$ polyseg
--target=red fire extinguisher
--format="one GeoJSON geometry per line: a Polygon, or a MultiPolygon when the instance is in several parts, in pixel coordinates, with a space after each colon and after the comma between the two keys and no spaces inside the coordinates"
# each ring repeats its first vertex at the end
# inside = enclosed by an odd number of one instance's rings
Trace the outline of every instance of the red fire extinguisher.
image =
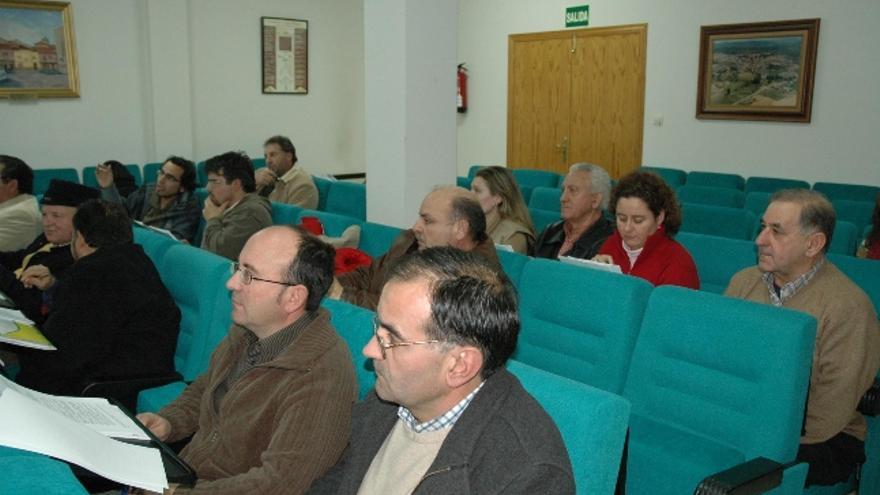
{"type": "Polygon", "coordinates": [[[465,113],[467,110],[467,70],[464,63],[462,63],[457,65],[457,113],[465,113]]]}

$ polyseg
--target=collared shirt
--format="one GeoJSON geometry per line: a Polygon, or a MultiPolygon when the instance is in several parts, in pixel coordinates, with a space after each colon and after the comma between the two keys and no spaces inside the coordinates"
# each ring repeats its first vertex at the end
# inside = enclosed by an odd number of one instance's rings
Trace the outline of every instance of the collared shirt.
{"type": "Polygon", "coordinates": [[[409,409],[403,406],[398,407],[398,416],[406,426],[416,433],[439,431],[444,428],[453,426],[476,395],[485,383],[484,380],[479,386],[458,403],[445,413],[437,417],[423,423],[418,423],[418,421],[409,409]]]}
{"type": "Polygon", "coordinates": [[[224,380],[214,391],[213,400],[215,410],[219,411],[219,407],[228,390],[243,376],[252,369],[275,359],[293,342],[318,315],[318,311],[308,311],[293,323],[270,336],[260,340],[253,332],[248,331],[245,336],[246,344],[245,352],[243,352],[224,380]]]}
{"type": "Polygon", "coordinates": [[[559,250],[558,255],[561,256],[569,252],[573,247],[575,243],[593,224],[584,226],[575,230],[573,226],[567,222],[563,222],[564,241],[559,250]]]}
{"type": "Polygon", "coordinates": [[[160,200],[155,189],[155,184],[151,183],[143,186],[133,192],[126,198],[121,197],[114,185],[101,189],[102,199],[123,204],[127,210],[132,219],[141,221],[150,226],[161,228],[172,232],[176,237],[193,242],[201,217],[201,210],[194,194],[187,191],[181,192],[164,210],[160,206],[160,200]]]}
{"type": "Polygon", "coordinates": [[[808,285],[818,271],[824,264],[825,261],[823,257],[820,261],[815,264],[812,268],[802,275],[778,288],[775,286],[775,278],[772,272],[766,272],[762,274],[762,278],[768,289],[771,301],[774,306],[780,307],[798,292],[808,285]]]}

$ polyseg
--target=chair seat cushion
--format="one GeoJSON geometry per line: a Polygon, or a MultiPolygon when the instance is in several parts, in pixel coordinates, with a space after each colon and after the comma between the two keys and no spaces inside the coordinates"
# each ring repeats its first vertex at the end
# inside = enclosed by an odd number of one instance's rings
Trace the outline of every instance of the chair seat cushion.
{"type": "Polygon", "coordinates": [[[138,412],[156,412],[176,399],[183,391],[186,387],[185,383],[181,381],[177,381],[162,386],[141,391],[138,397],[137,408],[138,412]]]}

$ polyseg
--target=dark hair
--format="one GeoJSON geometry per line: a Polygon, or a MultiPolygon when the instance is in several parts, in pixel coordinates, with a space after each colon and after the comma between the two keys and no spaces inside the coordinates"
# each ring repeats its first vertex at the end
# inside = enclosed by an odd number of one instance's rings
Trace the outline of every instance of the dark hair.
{"type": "Polygon", "coordinates": [[[664,212],[665,218],[663,222],[667,236],[672,237],[679,231],[682,220],[681,210],[675,193],[660,176],[652,172],[635,171],[620,179],[616,186],[612,190],[609,206],[609,210],[612,216],[616,215],[616,207],[619,199],[634,197],[643,200],[655,217],[664,212]]]}
{"type": "Polygon", "coordinates": [[[212,157],[205,162],[205,173],[213,173],[224,177],[227,184],[231,183],[237,179],[241,181],[242,189],[247,193],[254,192],[256,188],[254,168],[252,163],[248,155],[241,151],[231,151],[212,157]]]}
{"type": "Polygon", "coordinates": [[[836,213],[830,201],[820,192],[804,189],[786,189],[775,192],[770,199],[770,203],[777,202],[786,202],[798,204],[801,208],[799,223],[801,233],[808,235],[817,232],[823,233],[827,239],[823,249],[823,253],[828,253],[836,223],[836,213]]]}
{"type": "Polygon", "coordinates": [[[73,225],[75,229],[87,244],[95,248],[99,248],[116,245],[133,243],[133,236],[131,222],[123,204],[96,199],[90,199],[81,204],[78,208],[73,218],[73,225]]]}
{"type": "Polygon", "coordinates": [[[32,194],[34,177],[33,170],[22,160],[16,157],[7,155],[0,155],[0,162],[3,166],[0,172],[0,178],[5,182],[12,180],[17,180],[18,184],[18,190],[20,194],[32,194]]]}
{"type": "Polygon", "coordinates": [[[486,219],[479,202],[470,196],[470,191],[467,195],[461,194],[453,197],[451,201],[451,220],[454,222],[463,218],[467,221],[471,238],[474,242],[479,243],[485,241],[488,237],[486,231],[486,219]]]}
{"type": "Polygon", "coordinates": [[[197,175],[195,166],[193,162],[184,158],[179,156],[172,155],[165,159],[165,162],[169,162],[181,168],[183,171],[180,181],[181,186],[188,192],[193,192],[197,186],[197,175]]]}
{"type": "Polygon", "coordinates": [[[283,225],[299,234],[298,254],[288,267],[285,277],[285,282],[295,284],[302,284],[308,289],[308,295],[306,310],[313,311],[317,309],[333,281],[335,265],[335,252],[334,248],[300,227],[292,225],[283,225]]]}
{"type": "Polygon", "coordinates": [[[867,236],[865,244],[869,247],[873,246],[876,242],[880,241],[880,193],[876,197],[874,210],[872,215],[871,228],[867,236]]]}
{"type": "Polygon", "coordinates": [[[283,152],[292,153],[292,163],[296,163],[298,161],[295,148],[290,139],[284,136],[280,135],[276,135],[271,137],[265,141],[264,148],[271,144],[275,144],[279,146],[283,152]]]}
{"type": "Polygon", "coordinates": [[[428,279],[431,302],[431,318],[424,329],[427,338],[454,344],[474,345],[481,350],[484,360],[481,374],[485,379],[504,365],[515,350],[520,326],[516,290],[504,273],[491,265],[482,257],[450,247],[433,247],[407,255],[391,266],[386,283],[394,280],[409,281],[420,279],[428,279]]]}

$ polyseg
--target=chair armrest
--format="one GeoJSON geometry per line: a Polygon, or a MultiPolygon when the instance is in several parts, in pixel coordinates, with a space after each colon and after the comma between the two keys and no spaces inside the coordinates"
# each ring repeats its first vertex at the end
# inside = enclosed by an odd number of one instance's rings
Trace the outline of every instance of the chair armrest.
{"type": "Polygon", "coordinates": [[[871,386],[865,393],[860,401],[858,408],[858,411],[867,416],[876,416],[880,415],[880,379],[876,378],[871,386]]]}
{"type": "Polygon", "coordinates": [[[126,378],[110,378],[104,379],[100,378],[92,379],[82,382],[80,395],[86,397],[102,397],[115,399],[133,412],[136,408],[136,401],[138,393],[142,390],[160,386],[183,379],[181,375],[175,371],[163,374],[126,378]]]}
{"type": "Polygon", "coordinates": [[[783,472],[788,465],[779,463],[763,457],[758,457],[709,476],[701,481],[695,490],[694,495],[752,495],[767,492],[779,486],[782,481],[783,472]]]}

